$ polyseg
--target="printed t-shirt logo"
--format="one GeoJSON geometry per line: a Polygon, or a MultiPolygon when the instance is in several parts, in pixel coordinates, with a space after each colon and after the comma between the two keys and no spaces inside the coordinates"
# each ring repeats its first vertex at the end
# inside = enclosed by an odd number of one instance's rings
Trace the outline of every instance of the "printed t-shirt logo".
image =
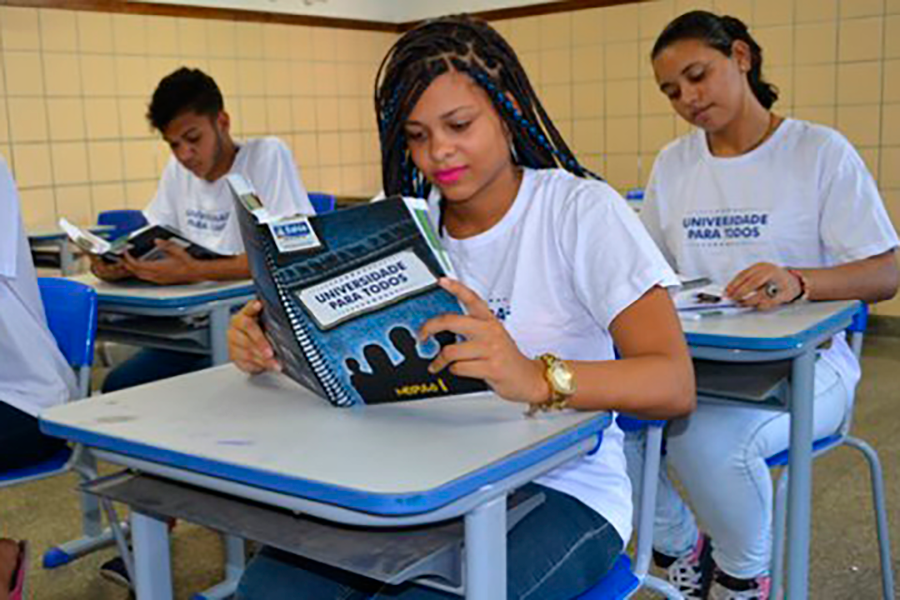
{"type": "Polygon", "coordinates": [[[187,209],[186,214],[188,227],[199,231],[219,233],[224,229],[230,216],[230,211],[206,211],[198,209],[187,209]]]}
{"type": "Polygon", "coordinates": [[[685,240],[688,245],[722,245],[745,244],[761,241],[766,235],[770,222],[768,211],[740,209],[720,209],[712,211],[700,211],[686,215],[682,220],[682,225],[685,240]]]}

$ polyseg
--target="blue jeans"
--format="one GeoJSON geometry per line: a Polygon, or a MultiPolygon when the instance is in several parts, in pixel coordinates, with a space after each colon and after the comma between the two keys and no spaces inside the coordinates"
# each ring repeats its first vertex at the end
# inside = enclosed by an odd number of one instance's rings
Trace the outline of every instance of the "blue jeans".
{"type": "MultiPolygon", "coordinates": [[[[535,484],[528,484],[545,493],[546,501],[528,515],[508,534],[507,555],[508,598],[519,600],[571,600],[595,585],[611,567],[623,549],[623,542],[613,526],[600,515],[569,495],[535,484]]],[[[392,586],[270,548],[264,548],[249,564],[240,583],[236,598],[240,600],[388,600],[434,600],[459,599],[457,596],[410,583],[392,586]]]]}
{"type": "Polygon", "coordinates": [[[208,368],[212,365],[211,356],[205,355],[158,349],[146,348],[139,351],[130,358],[118,366],[109,373],[102,386],[102,392],[106,393],[208,368]]]}

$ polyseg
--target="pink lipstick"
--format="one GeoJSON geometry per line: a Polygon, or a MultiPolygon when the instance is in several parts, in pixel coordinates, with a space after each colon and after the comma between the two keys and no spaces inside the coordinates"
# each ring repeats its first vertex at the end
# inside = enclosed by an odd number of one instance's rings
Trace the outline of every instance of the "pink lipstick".
{"type": "Polygon", "coordinates": [[[454,183],[460,179],[462,175],[467,169],[467,167],[457,167],[455,168],[440,170],[435,172],[435,178],[439,184],[450,184],[454,183]]]}

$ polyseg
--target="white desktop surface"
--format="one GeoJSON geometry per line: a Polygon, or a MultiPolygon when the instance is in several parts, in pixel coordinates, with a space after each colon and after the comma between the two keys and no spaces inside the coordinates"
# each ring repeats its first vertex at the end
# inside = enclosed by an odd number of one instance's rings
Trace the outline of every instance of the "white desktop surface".
{"type": "Polygon", "coordinates": [[[783,306],[771,311],[754,311],[731,315],[713,316],[696,319],[682,319],[681,324],[690,345],[712,345],[740,349],[776,350],[797,347],[829,328],[832,319],[839,319],[846,314],[852,314],[859,305],[859,301],[804,302],[783,306]]]}
{"type": "Polygon", "coordinates": [[[41,415],[43,430],[90,446],[277,491],[304,495],[311,483],[316,495],[345,491],[361,494],[351,501],[358,510],[360,498],[369,495],[398,496],[389,502],[417,504],[417,496],[473,475],[552,438],[570,433],[579,440],[602,429],[598,413],[567,411],[528,419],[523,416],[523,405],[504,401],[489,393],[469,396],[337,409],[280,373],[249,377],[230,364],[215,368],[58,407],[41,415]]]}

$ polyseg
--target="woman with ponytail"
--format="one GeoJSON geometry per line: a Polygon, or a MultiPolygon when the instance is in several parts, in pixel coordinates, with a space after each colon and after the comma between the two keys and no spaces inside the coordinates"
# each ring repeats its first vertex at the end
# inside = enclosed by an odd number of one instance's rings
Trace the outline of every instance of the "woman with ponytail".
{"type": "MultiPolygon", "coordinates": [[[[513,49],[486,22],[460,15],[431,20],[402,35],[382,63],[375,98],[383,161],[383,185],[386,193],[428,197],[431,217],[460,278],[440,283],[464,305],[467,315],[443,315],[428,321],[418,333],[421,340],[448,330],[462,339],[443,348],[428,368],[485,380],[497,395],[496,402],[515,402],[532,409],[549,408],[553,399],[574,410],[621,410],[657,418],[686,415],[693,407],[693,380],[690,361],[666,287],[675,282],[673,273],[622,198],[580,166],[540,103],[513,49]],[[568,370],[578,387],[559,390],[548,376],[548,362],[568,370]]],[[[510,531],[507,540],[507,597],[511,599],[572,600],[593,586],[617,559],[631,534],[631,499],[620,431],[614,424],[605,431],[598,452],[572,460],[527,485],[544,494],[545,501],[510,531]]],[[[237,593],[240,599],[365,599],[440,600],[459,596],[413,583],[387,585],[267,548],[250,563],[237,593]]],[[[259,304],[249,304],[232,322],[228,343],[236,366],[251,373],[278,367],[257,322],[259,304]]]]}
{"type": "MultiPolygon", "coordinates": [[[[675,270],[688,277],[706,277],[724,286],[726,294],[742,305],[763,311],[797,301],[852,299],[874,302],[890,298],[897,292],[898,275],[894,252],[899,242],[873,180],[857,152],[840,133],[826,127],[777,115],[771,110],[778,99],[777,89],[763,78],[763,51],[739,19],[697,10],[678,17],[663,30],[652,49],[652,64],[659,87],[669,99],[676,113],[697,129],[667,146],[656,158],[640,218],[675,270]]],[[[688,598],[705,598],[710,594],[718,600],[768,599],[771,549],[772,483],[764,458],[788,448],[790,415],[761,409],[700,403],[694,415],[669,425],[667,457],[709,535],[699,533],[693,515],[666,479],[658,497],[655,542],[658,562],[688,598]]],[[[816,365],[815,438],[836,432],[850,411],[861,368],[841,333],[821,352],[816,365]]],[[[634,450],[641,445],[628,440],[629,469],[641,463],[634,450]]]]}

